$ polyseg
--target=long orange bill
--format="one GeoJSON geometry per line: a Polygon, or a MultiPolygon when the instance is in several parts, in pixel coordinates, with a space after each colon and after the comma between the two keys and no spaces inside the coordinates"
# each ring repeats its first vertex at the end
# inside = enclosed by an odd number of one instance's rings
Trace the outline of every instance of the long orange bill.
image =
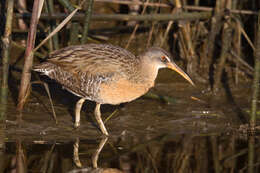
{"type": "Polygon", "coordinates": [[[177,72],[178,73],[188,81],[194,86],[195,86],[195,85],[188,75],[180,68],[174,63],[171,62],[167,64],[168,68],[169,68],[177,72]]]}

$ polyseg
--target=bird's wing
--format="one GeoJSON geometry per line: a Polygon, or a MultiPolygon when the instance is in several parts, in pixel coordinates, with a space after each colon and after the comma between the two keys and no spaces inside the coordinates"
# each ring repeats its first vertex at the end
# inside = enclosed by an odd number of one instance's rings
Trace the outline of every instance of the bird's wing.
{"type": "Polygon", "coordinates": [[[52,63],[73,74],[83,73],[87,73],[93,75],[102,75],[106,74],[117,73],[117,72],[122,73],[127,66],[131,66],[132,60],[133,62],[136,57],[126,50],[116,46],[101,44],[88,44],[86,45],[72,46],[56,51],[52,53],[48,62],[52,63]]]}

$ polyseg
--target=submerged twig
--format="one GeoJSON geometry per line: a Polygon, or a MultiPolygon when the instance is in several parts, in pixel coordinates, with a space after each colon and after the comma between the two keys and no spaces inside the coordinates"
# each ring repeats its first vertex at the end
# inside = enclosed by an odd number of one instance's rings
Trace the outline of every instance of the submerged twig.
{"type": "Polygon", "coordinates": [[[174,98],[167,96],[158,95],[154,93],[149,92],[145,94],[144,97],[154,99],[160,100],[164,102],[170,104],[168,103],[175,104],[179,102],[180,101],[178,101],[174,98]]]}
{"type": "Polygon", "coordinates": [[[117,109],[111,113],[104,121],[104,125],[110,118],[111,120],[111,116],[112,118],[118,111],[118,109],[117,109]]]}
{"type": "Polygon", "coordinates": [[[55,120],[55,121],[57,125],[58,123],[57,117],[55,112],[54,107],[51,96],[48,85],[47,83],[40,81],[35,81],[31,83],[34,84],[43,84],[48,96],[51,106],[54,120],[55,120]]]}

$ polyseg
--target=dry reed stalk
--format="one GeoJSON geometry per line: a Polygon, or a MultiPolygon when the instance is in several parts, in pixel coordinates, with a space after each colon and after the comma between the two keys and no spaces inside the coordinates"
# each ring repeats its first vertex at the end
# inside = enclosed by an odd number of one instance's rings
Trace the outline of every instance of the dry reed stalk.
{"type": "Polygon", "coordinates": [[[81,6],[78,6],[75,10],[74,9],[72,13],[71,11],[71,14],[64,19],[49,35],[33,50],[35,52],[36,51],[44,44],[54,35],[58,32],[70,21],[77,11],[81,8],[85,1],[86,0],[83,0],[80,5],[81,6]]]}
{"type": "Polygon", "coordinates": [[[58,0],[61,5],[62,3],[62,6],[69,10],[70,13],[75,10],[75,7],[71,4],[69,0],[58,0]]]}
{"type": "Polygon", "coordinates": [[[28,35],[27,41],[27,45],[25,53],[25,59],[20,86],[17,109],[20,111],[22,111],[26,100],[25,99],[29,88],[31,77],[31,70],[33,62],[33,50],[35,42],[37,26],[40,16],[44,0],[35,0],[33,5],[33,9],[31,21],[30,28],[28,35]]]}
{"type": "MultiPolygon", "coordinates": [[[[54,49],[53,46],[54,48],[53,43],[53,42],[51,38],[48,42],[48,48],[51,53],[54,49]]],[[[49,11],[47,3],[44,3],[44,12],[49,14],[49,11]]],[[[50,34],[51,32],[51,27],[49,27],[47,33],[50,34]]]]}
{"type": "MultiPolygon", "coordinates": [[[[167,21],[171,20],[175,21],[180,20],[185,20],[189,21],[196,20],[203,20],[208,19],[212,17],[212,13],[210,12],[182,12],[175,15],[167,14],[156,14],[138,15],[118,14],[93,14],[91,18],[91,20],[100,21],[147,21],[167,21]]],[[[57,13],[51,16],[48,14],[43,13],[41,16],[41,19],[46,20],[48,20],[63,19],[67,17],[67,14],[63,13],[57,13]]],[[[25,13],[19,14],[21,13],[15,13],[15,17],[20,18],[27,18],[31,17],[31,13],[25,13]]],[[[72,20],[81,20],[84,18],[84,14],[80,13],[76,15],[75,15],[72,20]]]]}
{"type": "Polygon", "coordinates": [[[122,0],[95,0],[95,2],[100,2],[115,3],[119,4],[132,5],[137,5],[144,6],[148,5],[146,6],[157,7],[161,7],[170,8],[171,6],[172,5],[161,3],[162,2],[156,3],[146,3],[139,1],[138,3],[138,1],[122,0]]]}
{"type": "Polygon", "coordinates": [[[87,42],[89,28],[91,20],[90,21],[93,9],[94,0],[89,0],[88,3],[87,9],[85,13],[85,17],[84,24],[83,32],[81,40],[81,44],[83,44],[87,42]]]}
{"type": "MultiPolygon", "coordinates": [[[[236,53],[236,54],[239,58],[241,55],[241,32],[240,25],[237,23],[235,23],[235,28],[234,26],[235,31],[235,35],[233,41],[234,45],[234,49],[236,53]]],[[[238,75],[238,71],[240,63],[237,61],[235,62],[236,66],[235,79],[235,83],[238,84],[239,80],[238,75]]]]}
{"type": "MultiPolygon", "coordinates": [[[[79,22],[71,20],[73,21],[71,21],[70,34],[69,44],[71,45],[75,45],[79,43],[79,38],[78,40],[79,34],[79,22]]],[[[70,13],[74,11],[72,10],[75,10],[75,7],[71,4],[74,4],[78,2],[78,0],[69,1],[67,0],[59,0],[59,1],[63,6],[63,7],[67,9],[70,13]]]]}
{"type": "Polygon", "coordinates": [[[255,51],[255,47],[253,43],[246,32],[245,31],[242,26],[241,22],[238,20],[236,21],[239,22],[240,26],[240,29],[243,35],[247,41],[249,45],[250,45],[253,50],[254,51],[255,51]]]}
{"type": "MultiPolygon", "coordinates": [[[[188,10],[203,11],[208,11],[210,12],[214,10],[214,8],[208,7],[196,6],[186,5],[184,6],[183,7],[183,8],[188,10]]],[[[238,14],[251,15],[257,15],[258,13],[257,11],[243,10],[230,9],[230,11],[229,9],[230,13],[238,14]]]]}
{"type": "Polygon", "coordinates": [[[155,22],[152,22],[152,24],[151,28],[149,32],[149,35],[147,41],[146,48],[149,48],[151,44],[153,32],[154,32],[155,24],[155,22]]]}
{"type": "MultiPolygon", "coordinates": [[[[135,26],[135,27],[129,39],[128,40],[127,44],[126,44],[125,48],[126,50],[129,46],[132,40],[134,39],[135,35],[136,32],[140,24],[138,22],[135,26]]],[[[146,0],[145,6],[144,7],[141,13],[141,15],[144,15],[145,12],[147,7],[146,3],[149,3],[149,0],[146,0]]]]}
{"type": "Polygon", "coordinates": [[[5,121],[6,117],[6,110],[8,95],[8,85],[9,65],[10,56],[11,40],[12,28],[13,14],[14,0],[9,0],[7,4],[7,15],[6,19],[4,35],[2,39],[2,70],[1,89],[1,97],[0,104],[1,102],[0,111],[0,122],[1,122],[5,121]]]}
{"type": "MultiPolygon", "coordinates": [[[[129,5],[144,5],[144,3],[142,2],[136,2],[125,0],[95,0],[95,2],[100,2],[115,3],[129,5]]],[[[201,11],[206,11],[211,12],[215,9],[210,7],[206,7],[195,5],[196,6],[191,5],[184,5],[181,7],[188,10],[201,11]]],[[[236,14],[253,15],[258,15],[258,13],[257,11],[247,10],[241,10],[231,9],[230,12],[236,14]]],[[[171,8],[172,6],[171,4],[157,3],[149,3],[146,5],[151,6],[162,7],[167,8],[171,8]]],[[[196,2],[195,3],[196,5],[196,2]]]]}
{"type": "MultiPolygon", "coordinates": [[[[173,21],[169,21],[165,32],[160,44],[160,46],[161,48],[164,44],[166,40],[168,35],[173,23],[173,21]]],[[[174,14],[176,11],[176,9],[174,8],[171,13],[172,14],[174,14]]]]}
{"type": "MultiPolygon", "coordinates": [[[[151,44],[152,40],[152,37],[155,30],[155,26],[157,22],[155,20],[154,22],[153,20],[152,25],[149,31],[149,36],[147,41],[146,48],[149,48],[150,47],[152,43],[151,44]]],[[[155,14],[158,13],[159,9],[159,7],[154,7],[157,9],[153,10],[155,14]]]]}
{"type": "Polygon", "coordinates": [[[248,72],[251,76],[253,73],[252,72],[254,72],[254,68],[249,65],[245,60],[240,57],[241,56],[242,56],[242,53],[240,52],[241,55],[239,57],[236,53],[237,52],[235,52],[231,50],[230,53],[230,54],[238,60],[235,60],[241,64],[239,65],[242,65],[246,68],[245,71],[246,69],[250,71],[251,72],[248,72]]]}
{"type": "Polygon", "coordinates": [[[85,0],[82,1],[79,7],[78,7],[65,19],[47,36],[35,49],[34,46],[35,40],[36,34],[35,36],[37,24],[40,17],[40,14],[44,0],[35,0],[33,10],[31,22],[30,31],[28,36],[27,47],[25,54],[25,63],[22,76],[21,82],[21,86],[19,94],[17,110],[22,111],[26,100],[26,96],[28,95],[30,82],[31,74],[31,70],[33,62],[33,54],[54,35],[64,26],[68,23],[73,16],[81,7],[85,0]]]}
{"type": "MultiPolygon", "coordinates": [[[[20,49],[24,51],[27,50],[25,49],[27,48],[22,45],[16,42],[12,41],[11,43],[13,47],[14,46],[16,48],[20,49]]],[[[47,56],[39,52],[35,52],[35,56],[39,57],[39,58],[43,59],[47,56]]]]}
{"type": "MultiPolygon", "coordinates": [[[[79,26],[80,26],[78,21],[76,21],[72,20],[71,23],[70,32],[69,30],[70,34],[69,41],[69,45],[75,45],[79,44],[79,26]]],[[[71,0],[73,1],[65,0],[58,0],[61,5],[71,13],[75,10],[75,5],[72,5],[77,3],[80,1],[76,0],[71,0]]],[[[83,18],[85,17],[83,16],[82,16],[83,18]]]]}
{"type": "Polygon", "coordinates": [[[71,22],[70,33],[70,37],[69,41],[70,39],[69,45],[75,45],[79,44],[79,28],[80,24],[77,22],[73,21],[71,22]]]}
{"type": "MultiPolygon", "coordinates": [[[[179,36],[182,37],[183,41],[182,42],[182,47],[185,53],[185,57],[187,58],[187,73],[189,74],[198,81],[203,82],[201,83],[206,83],[206,79],[205,81],[197,72],[198,66],[198,56],[195,51],[195,46],[192,40],[192,33],[191,24],[188,22],[184,21],[180,21],[178,25],[180,29],[179,36]]],[[[177,13],[182,11],[182,5],[180,1],[181,0],[175,0],[177,11],[177,13]]]]}
{"type": "Polygon", "coordinates": [[[257,33],[256,46],[256,50],[254,55],[255,61],[255,68],[253,84],[252,89],[253,87],[252,99],[251,108],[250,125],[251,130],[253,130],[255,129],[256,119],[256,115],[258,99],[259,87],[260,69],[260,12],[259,10],[258,21],[258,28],[257,33]]]}
{"type": "MultiPolygon", "coordinates": [[[[54,14],[55,12],[54,8],[54,4],[53,0],[48,0],[48,3],[46,0],[46,4],[48,4],[47,6],[50,16],[54,14]]],[[[56,33],[53,37],[52,39],[51,37],[51,41],[53,44],[54,51],[55,50],[59,49],[59,39],[57,34],[56,33]]],[[[56,28],[57,24],[55,20],[52,20],[50,24],[51,28],[50,32],[56,28]]]]}
{"type": "MultiPolygon", "coordinates": [[[[223,10],[221,10],[220,4],[221,0],[217,0],[216,3],[216,5],[214,9],[214,15],[211,19],[210,30],[208,39],[207,52],[207,58],[208,58],[206,63],[204,63],[208,65],[207,70],[207,74],[208,72],[211,84],[213,84],[213,68],[212,68],[215,61],[214,57],[215,47],[217,36],[220,31],[222,27],[222,19],[224,14],[223,10]]],[[[213,88],[213,85],[212,86],[213,88]]]]}
{"type": "MultiPolygon", "coordinates": [[[[22,13],[27,12],[27,7],[26,0],[17,0],[17,9],[19,13],[22,13]]],[[[24,19],[18,19],[17,23],[19,28],[22,30],[27,30],[28,28],[26,23],[25,23],[24,19]]],[[[21,39],[21,44],[26,45],[26,41],[24,38],[22,41],[21,39]]]]}
{"type": "MultiPolygon", "coordinates": [[[[233,31],[232,25],[229,24],[231,19],[229,16],[226,16],[226,21],[223,26],[222,42],[221,46],[221,50],[220,59],[217,65],[216,72],[214,77],[214,81],[213,92],[217,92],[220,86],[221,81],[223,72],[225,66],[226,60],[229,55],[229,51],[231,47],[232,33],[232,29],[233,31]]],[[[226,7],[227,9],[231,9],[231,0],[227,0],[226,7]]]]}

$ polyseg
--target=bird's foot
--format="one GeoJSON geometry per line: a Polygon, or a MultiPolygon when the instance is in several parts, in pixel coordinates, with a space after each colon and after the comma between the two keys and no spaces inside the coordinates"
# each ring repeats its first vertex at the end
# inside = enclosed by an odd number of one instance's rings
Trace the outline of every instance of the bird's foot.
{"type": "Polygon", "coordinates": [[[75,130],[76,129],[80,126],[80,122],[75,122],[74,125],[75,130]]]}
{"type": "Polygon", "coordinates": [[[107,137],[109,136],[108,132],[107,132],[106,128],[101,126],[100,128],[102,132],[103,135],[107,137]]]}
{"type": "Polygon", "coordinates": [[[108,133],[104,133],[102,132],[105,137],[109,137],[109,134],[108,133]]]}

